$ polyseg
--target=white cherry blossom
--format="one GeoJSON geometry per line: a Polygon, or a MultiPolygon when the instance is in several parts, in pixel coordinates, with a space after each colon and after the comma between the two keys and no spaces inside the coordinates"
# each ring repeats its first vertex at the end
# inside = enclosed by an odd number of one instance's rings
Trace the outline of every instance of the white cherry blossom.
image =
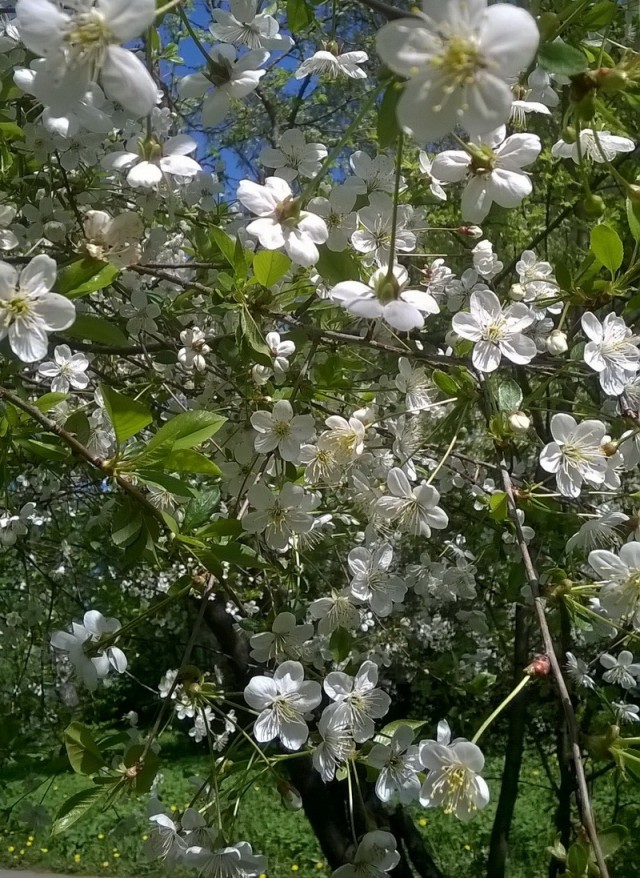
{"type": "Polygon", "coordinates": [[[250,638],[251,656],[256,662],[265,663],[271,660],[280,662],[284,659],[300,659],[302,655],[303,645],[312,637],[314,629],[312,624],[304,624],[298,625],[294,614],[289,612],[278,613],[272,624],[271,631],[265,631],[254,635],[250,638]]]}
{"type": "Polygon", "coordinates": [[[478,274],[486,280],[490,280],[498,274],[503,269],[503,264],[494,253],[492,243],[487,240],[482,240],[472,250],[473,265],[478,274]]]}
{"type": "Polygon", "coordinates": [[[336,703],[325,710],[338,723],[342,723],[351,730],[354,740],[359,744],[373,737],[375,730],[374,720],[383,717],[388,711],[391,701],[387,693],[377,687],[378,677],[378,669],[373,661],[364,661],[355,676],[335,671],[328,674],[324,681],[324,692],[336,703]]]}
{"type": "Polygon", "coordinates": [[[280,552],[285,552],[293,535],[307,533],[313,527],[313,518],[304,508],[306,497],[303,487],[287,482],[277,495],[266,486],[264,482],[258,482],[249,489],[246,496],[249,502],[255,509],[244,516],[242,520],[243,529],[250,533],[264,533],[265,539],[270,548],[280,552]]]}
{"type": "Polygon", "coordinates": [[[278,332],[273,331],[266,334],[265,339],[268,348],[272,358],[273,370],[276,376],[282,376],[289,370],[289,359],[295,352],[295,343],[291,340],[287,339],[283,340],[278,332]]]}
{"type": "Polygon", "coordinates": [[[452,323],[452,329],[461,337],[474,342],[472,357],[473,365],[480,371],[491,372],[497,369],[503,355],[512,362],[520,365],[529,363],[537,354],[535,342],[523,334],[523,330],[531,326],[534,320],[533,312],[523,303],[516,303],[504,307],[492,291],[473,292],[470,297],[470,312],[455,314],[452,323]]]}
{"type": "Polygon", "coordinates": [[[600,663],[606,670],[603,676],[603,680],[608,683],[619,685],[626,690],[635,688],[637,684],[637,678],[640,677],[640,664],[633,662],[633,654],[628,650],[622,650],[616,658],[609,653],[605,653],[600,656],[600,663]]]}
{"type": "Polygon", "coordinates": [[[599,596],[602,607],[610,617],[616,620],[626,618],[636,631],[640,630],[640,542],[632,541],[622,546],[617,554],[608,550],[595,550],[590,553],[588,559],[590,566],[595,570],[601,586],[599,596]]]}
{"type": "Polygon", "coordinates": [[[254,724],[254,736],[258,742],[265,743],[279,737],[283,745],[290,750],[299,750],[307,740],[309,732],[306,720],[307,715],[320,704],[322,696],[320,684],[315,681],[304,681],[304,667],[298,661],[286,661],[279,666],[272,677],[260,676],[253,677],[244,690],[244,697],[249,707],[261,712],[254,724]]]}
{"type": "Polygon", "coordinates": [[[335,46],[316,51],[313,56],[305,60],[295,72],[294,77],[298,79],[303,79],[308,76],[317,75],[332,79],[339,79],[343,77],[350,79],[366,79],[367,75],[360,65],[368,61],[368,54],[362,50],[348,52],[340,54],[335,46]]]}
{"type": "Polygon", "coordinates": [[[623,319],[612,312],[608,313],[601,322],[592,312],[586,312],[580,317],[583,331],[589,340],[585,346],[584,355],[584,362],[597,372],[602,389],[607,395],[617,396],[623,393],[626,386],[634,380],[638,369],[640,356],[637,345],[637,341],[623,319]]]}
{"type": "Polygon", "coordinates": [[[258,12],[259,0],[229,0],[229,11],[217,8],[211,10],[213,21],[208,28],[216,39],[239,46],[246,46],[250,49],[264,48],[270,50],[285,51],[293,45],[291,37],[279,33],[279,25],[274,16],[266,12],[258,12]]]}
{"type": "Polygon", "coordinates": [[[102,165],[106,170],[127,171],[126,180],[131,187],[155,190],[168,176],[175,176],[189,178],[201,173],[201,166],[189,155],[197,150],[197,142],[190,135],[180,134],[161,143],[156,140],[145,142],[136,139],[129,142],[126,149],[108,153],[102,158],[102,165]]]}
{"type": "Polygon", "coordinates": [[[358,547],[350,551],[348,557],[348,564],[352,577],[349,587],[351,595],[359,601],[368,603],[372,611],[381,617],[386,617],[392,612],[394,603],[401,603],[406,595],[407,585],[397,576],[387,573],[393,558],[393,550],[390,545],[385,544],[372,550],[362,547],[358,547]]]}
{"type": "Polygon", "coordinates": [[[607,460],[602,451],[601,446],[605,432],[605,425],[599,420],[586,420],[578,425],[575,419],[567,413],[557,413],[552,417],[550,427],[554,441],[544,446],[540,454],[540,464],[545,471],[555,474],[558,490],[563,496],[579,497],[583,481],[594,488],[602,485],[606,477],[607,460]]]}
{"type": "Polygon", "coordinates": [[[360,622],[360,612],[354,604],[350,589],[345,589],[341,592],[332,591],[332,595],[319,598],[311,602],[309,606],[309,611],[313,619],[318,621],[318,633],[324,636],[329,636],[340,627],[350,632],[357,628],[360,622]]]}
{"type": "Polygon", "coordinates": [[[206,355],[210,352],[211,348],[206,342],[206,334],[198,327],[191,327],[180,332],[180,340],[183,346],[178,351],[178,360],[186,369],[190,370],[194,369],[202,373],[207,368],[206,355]]]}
{"type": "Polygon", "coordinates": [[[339,718],[331,708],[326,708],[323,713],[318,723],[318,730],[321,740],[313,751],[312,762],[314,768],[320,775],[323,781],[327,783],[335,778],[336,771],[346,763],[355,748],[353,739],[344,721],[339,718]]]}
{"type": "MultiPolygon", "coordinates": [[[[388,265],[391,254],[391,242],[394,226],[394,206],[392,198],[385,193],[375,192],[369,198],[369,205],[358,211],[359,225],[364,227],[355,231],[351,238],[353,247],[359,252],[371,257],[379,266],[388,265]]],[[[409,205],[399,205],[397,209],[395,229],[395,251],[408,252],[415,250],[416,244],[416,235],[407,228],[412,218],[413,210],[409,205]]]]}
{"type": "Polygon", "coordinates": [[[14,249],[19,246],[19,241],[14,232],[8,227],[13,223],[16,213],[16,209],[13,205],[1,204],[0,207],[0,250],[9,251],[14,249]]]}
{"type": "Polygon", "coordinates": [[[386,266],[382,266],[371,275],[368,284],[358,281],[344,281],[339,283],[329,291],[329,296],[349,312],[359,317],[370,319],[381,319],[399,331],[407,331],[424,326],[424,314],[439,314],[439,307],[435,299],[427,291],[409,288],[409,274],[404,266],[394,265],[391,276],[386,266]]]}
{"type": "MultiPolygon", "coordinates": [[[[396,171],[394,161],[388,156],[383,154],[377,155],[372,159],[364,150],[357,150],[350,156],[349,163],[352,173],[345,181],[345,185],[355,190],[357,194],[369,196],[376,192],[382,192],[392,195],[395,191],[395,181],[396,171]]],[[[400,191],[407,188],[402,176],[400,182],[400,191]]]]}
{"type": "Polygon", "coordinates": [[[247,842],[239,842],[235,844],[216,849],[199,845],[190,846],[185,852],[184,858],[185,864],[196,867],[203,878],[219,878],[229,876],[233,878],[255,878],[264,872],[267,867],[267,861],[265,857],[253,853],[252,846],[247,842]]]}
{"type": "Polygon", "coordinates": [[[92,258],[110,262],[120,268],[140,262],[142,250],[140,243],[144,233],[144,226],[140,215],[133,211],[124,211],[112,217],[108,212],[101,210],[91,210],[86,213],[84,224],[85,244],[87,251],[92,258]]]}
{"type": "Polygon", "coordinates": [[[323,218],[328,228],[327,248],[334,252],[342,252],[348,247],[351,238],[357,227],[358,215],[354,210],[357,194],[354,187],[344,184],[333,187],[327,198],[319,196],[311,199],[308,205],[309,209],[323,218]]]}
{"type": "Polygon", "coordinates": [[[131,51],[120,46],[142,36],[154,22],[156,11],[155,0],[137,0],[131,3],[120,0],[89,0],[72,6],[73,14],[62,10],[59,4],[45,0],[16,0],[16,16],[21,39],[31,52],[46,59],[46,67],[40,69],[39,99],[55,113],[63,113],[84,97],[97,78],[107,96],[138,116],[148,115],[158,100],[158,91],[154,81],[143,62],[131,51]]]}
{"type": "Polygon", "coordinates": [[[395,837],[391,833],[380,830],[375,830],[364,835],[359,844],[352,863],[348,863],[341,866],[333,872],[332,878],[383,878],[396,867],[400,860],[395,837]]]}
{"type": "Polygon", "coordinates": [[[432,404],[431,389],[424,369],[412,366],[410,360],[405,357],[400,357],[398,361],[398,374],[395,378],[395,384],[398,390],[405,395],[404,403],[407,411],[415,413],[429,409],[432,404]]]}
{"type": "Polygon", "coordinates": [[[440,495],[436,489],[424,481],[413,488],[402,469],[395,467],[388,472],[387,485],[390,494],[379,498],[375,506],[375,513],[384,520],[391,521],[402,531],[418,536],[430,537],[432,528],[445,529],[448,523],[448,516],[439,505],[440,495]]]}
{"type": "Polygon", "coordinates": [[[431,194],[439,201],[447,201],[447,195],[443,187],[443,183],[434,176],[432,167],[433,163],[425,151],[419,150],[419,166],[422,177],[429,186],[431,194]]]}
{"type": "Polygon", "coordinates": [[[377,34],[377,49],[382,61],[396,73],[409,79],[397,107],[399,123],[422,143],[432,142],[440,138],[460,124],[471,134],[484,134],[507,121],[513,99],[509,81],[530,64],[538,48],[539,32],[534,18],[523,9],[504,2],[488,6],[486,0],[422,0],[423,13],[417,17],[388,22],[377,34]]]}
{"type": "Polygon", "coordinates": [[[75,321],[76,311],[72,301],[51,291],[56,279],[57,269],[56,262],[47,255],[35,256],[19,273],[14,266],[0,261],[0,339],[7,338],[12,351],[21,360],[28,363],[35,362],[45,357],[48,349],[48,333],[61,331],[70,327],[75,321]]]}
{"type": "Polygon", "coordinates": [[[400,725],[394,732],[388,743],[375,743],[367,757],[367,763],[380,770],[375,787],[376,794],[381,801],[388,802],[397,797],[401,804],[408,804],[418,798],[421,786],[418,774],[422,769],[418,745],[413,745],[414,733],[408,725],[400,725]]]}
{"type": "Polygon", "coordinates": [[[502,126],[495,131],[486,135],[481,142],[470,145],[469,150],[451,150],[438,153],[432,164],[432,171],[439,180],[452,183],[467,181],[462,196],[461,209],[463,220],[474,223],[481,223],[487,216],[493,203],[505,208],[516,208],[532,191],[531,178],[522,169],[534,162],[542,150],[540,139],[537,135],[525,133],[506,136],[506,129],[502,126]]]}
{"type": "Polygon", "coordinates": [[[100,645],[102,638],[110,638],[122,627],[116,618],[105,618],[100,612],[93,610],[85,613],[82,624],[72,622],[72,633],[61,631],[54,632],[51,637],[51,643],[54,648],[67,653],[69,660],[88,689],[95,689],[99,680],[107,677],[112,670],[119,674],[124,673],[127,667],[127,658],[119,647],[111,645],[105,647],[100,645]]]}
{"type": "Polygon", "coordinates": [[[211,50],[210,59],[206,71],[189,74],[180,81],[180,93],[184,99],[204,99],[201,104],[202,124],[208,127],[212,127],[222,122],[230,111],[232,100],[239,100],[245,98],[257,88],[266,70],[260,69],[269,57],[269,53],[262,49],[254,49],[239,57],[232,45],[224,43],[211,50]]]}
{"type": "Polygon", "coordinates": [[[38,374],[52,379],[51,386],[52,392],[67,393],[71,386],[75,389],[85,389],[89,383],[89,379],[86,373],[90,362],[83,353],[73,354],[69,346],[65,344],[56,346],[54,350],[54,361],[48,361],[41,364],[38,369],[38,374]]]}
{"type": "Polygon", "coordinates": [[[420,803],[425,807],[441,807],[445,813],[452,814],[464,821],[470,820],[477,812],[488,804],[490,795],[488,786],[480,774],[484,767],[484,757],[479,747],[466,739],[458,738],[451,741],[451,732],[445,720],[438,724],[437,741],[422,741],[419,746],[420,761],[428,773],[420,792],[420,803]]]}
{"type": "Polygon", "coordinates": [[[261,454],[265,454],[277,450],[284,461],[297,461],[300,453],[300,447],[312,434],[314,430],[314,421],[311,415],[294,415],[293,409],[288,400],[279,400],[274,405],[273,412],[261,411],[256,412],[251,415],[251,424],[258,434],[255,439],[255,451],[261,454]]]}
{"type": "Polygon", "coordinates": [[[558,158],[571,158],[576,164],[580,164],[581,160],[587,158],[596,163],[610,162],[620,153],[632,152],[635,148],[635,142],[627,137],[611,134],[607,131],[598,131],[588,128],[580,130],[579,139],[573,142],[559,141],[552,147],[552,155],[558,158]]]}
{"type": "Polygon", "coordinates": [[[259,161],[266,167],[274,170],[274,175],[290,182],[299,177],[312,178],[318,173],[327,154],[327,149],[323,144],[315,142],[307,142],[303,132],[299,129],[289,129],[284,132],[279,139],[277,148],[265,147],[259,155],[259,161]]]}
{"type": "Polygon", "coordinates": [[[249,210],[260,217],[247,225],[247,232],[251,235],[257,237],[263,247],[269,250],[284,248],[294,263],[308,268],[320,259],[317,245],[325,243],[328,238],[327,226],[322,218],[313,213],[301,209],[298,199],[294,199],[289,183],[277,177],[268,177],[263,186],[247,179],[240,182],[237,193],[238,200],[249,210]]]}

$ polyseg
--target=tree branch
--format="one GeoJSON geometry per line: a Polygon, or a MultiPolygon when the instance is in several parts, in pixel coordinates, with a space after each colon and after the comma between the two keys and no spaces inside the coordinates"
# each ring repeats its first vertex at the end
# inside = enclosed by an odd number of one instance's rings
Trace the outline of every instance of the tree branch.
{"type": "Polygon", "coordinates": [[[400,9],[382,0],[358,0],[356,1],[372,10],[379,13],[389,20],[411,17],[416,17],[409,11],[400,9]]]}

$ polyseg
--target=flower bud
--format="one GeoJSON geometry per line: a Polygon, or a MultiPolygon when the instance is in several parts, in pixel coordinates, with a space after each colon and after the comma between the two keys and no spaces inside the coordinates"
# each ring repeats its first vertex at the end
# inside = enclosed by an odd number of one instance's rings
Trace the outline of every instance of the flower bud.
{"type": "Polygon", "coordinates": [[[622,91],[626,89],[628,82],[628,74],[623,69],[602,67],[596,71],[596,78],[598,86],[602,91],[609,92],[613,92],[622,91]]]}
{"type": "Polygon", "coordinates": [[[554,356],[558,356],[566,353],[568,349],[567,334],[560,330],[553,330],[549,335],[546,341],[546,348],[549,353],[554,356]]]}
{"type": "Polygon", "coordinates": [[[299,811],[303,806],[302,799],[298,790],[287,782],[283,780],[278,783],[277,788],[280,795],[282,803],[287,810],[292,811],[299,811]]]}
{"type": "Polygon", "coordinates": [[[525,297],[525,291],[520,283],[516,283],[511,286],[509,293],[509,298],[517,302],[522,301],[525,297]]]}
{"type": "Polygon", "coordinates": [[[508,418],[509,428],[515,433],[524,433],[529,430],[531,423],[530,419],[527,414],[521,411],[517,411],[510,414],[508,418]]]}
{"type": "Polygon", "coordinates": [[[605,210],[605,204],[603,199],[601,196],[590,193],[578,204],[578,210],[580,214],[586,218],[597,218],[603,214],[605,210]]]}
{"type": "Polygon", "coordinates": [[[479,226],[473,225],[464,225],[455,229],[454,231],[460,234],[464,235],[473,239],[481,238],[483,234],[482,230],[479,226]]]}
{"type": "Polygon", "coordinates": [[[525,669],[525,673],[532,677],[547,676],[551,673],[551,664],[547,655],[540,655],[535,657],[525,669]]]}

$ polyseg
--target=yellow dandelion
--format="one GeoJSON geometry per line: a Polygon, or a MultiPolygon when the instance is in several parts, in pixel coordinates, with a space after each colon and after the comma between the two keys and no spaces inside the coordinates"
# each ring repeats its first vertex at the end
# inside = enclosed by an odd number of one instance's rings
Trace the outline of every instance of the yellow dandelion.
{"type": "Polygon", "coordinates": [[[44,854],[48,853],[48,851],[49,849],[45,847],[41,847],[40,850],[40,852],[44,854]]]}
{"type": "Polygon", "coordinates": [[[325,862],[323,861],[317,861],[315,865],[316,869],[321,870],[325,868],[325,862]]]}
{"type": "Polygon", "coordinates": [[[464,846],[464,850],[469,851],[471,851],[472,848],[471,847],[469,844],[465,844],[464,846]]]}
{"type": "Polygon", "coordinates": [[[424,818],[420,818],[418,821],[419,826],[424,827],[427,825],[427,820],[423,817],[424,818]]]}
{"type": "Polygon", "coordinates": [[[81,860],[81,856],[78,852],[73,855],[73,859],[75,863],[79,863],[81,860]]]}
{"type": "Polygon", "coordinates": [[[142,840],[145,841],[147,841],[149,837],[148,834],[143,834],[142,836],[142,840]]]}
{"type": "Polygon", "coordinates": [[[99,865],[104,868],[108,868],[110,864],[109,863],[108,861],[104,861],[99,865]]]}
{"type": "Polygon", "coordinates": [[[293,872],[297,872],[299,870],[299,866],[297,864],[293,864],[291,867],[291,871],[293,872]]]}
{"type": "Polygon", "coordinates": [[[113,854],[113,858],[117,860],[118,859],[119,859],[121,855],[120,854],[119,852],[114,852],[113,854]]]}
{"type": "Polygon", "coordinates": [[[25,850],[24,848],[19,851],[19,852],[20,855],[24,855],[26,851],[25,850]]]}
{"type": "Polygon", "coordinates": [[[29,842],[33,842],[35,840],[33,835],[29,835],[27,841],[29,842]]]}
{"type": "Polygon", "coordinates": [[[28,847],[32,846],[33,842],[32,840],[27,840],[26,845],[28,847]]]}
{"type": "Polygon", "coordinates": [[[103,840],[105,837],[106,836],[102,833],[99,833],[97,836],[97,837],[99,840],[103,840]]]}
{"type": "Polygon", "coordinates": [[[13,853],[15,850],[15,846],[11,845],[7,847],[7,849],[9,853],[13,853]]]}

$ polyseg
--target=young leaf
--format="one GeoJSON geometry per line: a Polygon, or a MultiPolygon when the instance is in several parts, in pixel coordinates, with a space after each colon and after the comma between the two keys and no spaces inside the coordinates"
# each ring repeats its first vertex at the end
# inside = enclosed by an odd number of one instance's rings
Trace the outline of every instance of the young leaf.
{"type": "Polygon", "coordinates": [[[70,298],[82,296],[105,288],[110,285],[119,273],[119,269],[112,264],[88,257],[83,257],[66,266],[59,272],[55,288],[57,292],[70,298]]]}
{"type": "Polygon", "coordinates": [[[151,423],[153,419],[150,411],[144,404],[121,394],[106,385],[102,384],[100,386],[106,409],[114,429],[118,443],[123,443],[151,423]]]}
{"type": "Polygon", "coordinates": [[[499,411],[509,413],[517,411],[520,409],[523,399],[523,394],[518,384],[512,379],[506,376],[499,376],[496,394],[497,398],[497,404],[499,411]]]}
{"type": "Polygon", "coordinates": [[[306,0],[287,0],[287,19],[289,31],[296,32],[305,28],[313,21],[313,13],[306,0]]]}
{"type": "Polygon", "coordinates": [[[402,94],[402,87],[393,80],[387,87],[384,93],[379,109],[377,127],[379,146],[382,150],[391,146],[397,139],[400,133],[400,128],[397,120],[396,109],[400,95],[402,94]]]}
{"type": "Polygon", "coordinates": [[[607,268],[613,276],[621,266],[624,254],[622,241],[615,230],[610,226],[606,224],[599,224],[591,230],[590,249],[601,264],[607,268]]]}
{"type": "Polygon", "coordinates": [[[261,285],[265,287],[271,287],[280,281],[292,265],[290,258],[279,251],[266,250],[257,253],[254,258],[253,263],[253,270],[256,278],[261,285]]]}
{"type": "Polygon", "coordinates": [[[64,337],[68,337],[96,342],[100,344],[111,346],[120,346],[127,345],[127,337],[117,325],[107,319],[90,314],[77,314],[74,324],[62,333],[64,337]]]}
{"type": "Polygon", "coordinates": [[[566,43],[558,37],[553,42],[543,45],[538,54],[538,60],[540,64],[547,72],[567,76],[575,75],[585,70],[587,66],[587,61],[583,52],[566,43]]]}
{"type": "Polygon", "coordinates": [[[640,202],[636,200],[631,200],[631,198],[627,198],[626,205],[627,217],[630,230],[633,237],[636,242],[640,243],[640,202]]]}
{"type": "Polygon", "coordinates": [[[94,808],[101,799],[106,799],[107,791],[104,787],[96,786],[81,791],[75,794],[65,801],[60,808],[57,814],[51,830],[51,835],[58,835],[64,832],[72,825],[91,809],[94,808]]]}
{"type": "Polygon", "coordinates": [[[74,771],[79,774],[92,775],[105,765],[105,761],[89,729],[83,724],[79,722],[73,722],[64,730],[64,741],[69,761],[74,771]]]}
{"type": "Polygon", "coordinates": [[[215,413],[200,410],[180,413],[164,424],[152,438],[138,459],[138,463],[143,463],[147,467],[156,465],[169,455],[176,452],[194,448],[212,437],[223,426],[227,419],[215,413]]]}

